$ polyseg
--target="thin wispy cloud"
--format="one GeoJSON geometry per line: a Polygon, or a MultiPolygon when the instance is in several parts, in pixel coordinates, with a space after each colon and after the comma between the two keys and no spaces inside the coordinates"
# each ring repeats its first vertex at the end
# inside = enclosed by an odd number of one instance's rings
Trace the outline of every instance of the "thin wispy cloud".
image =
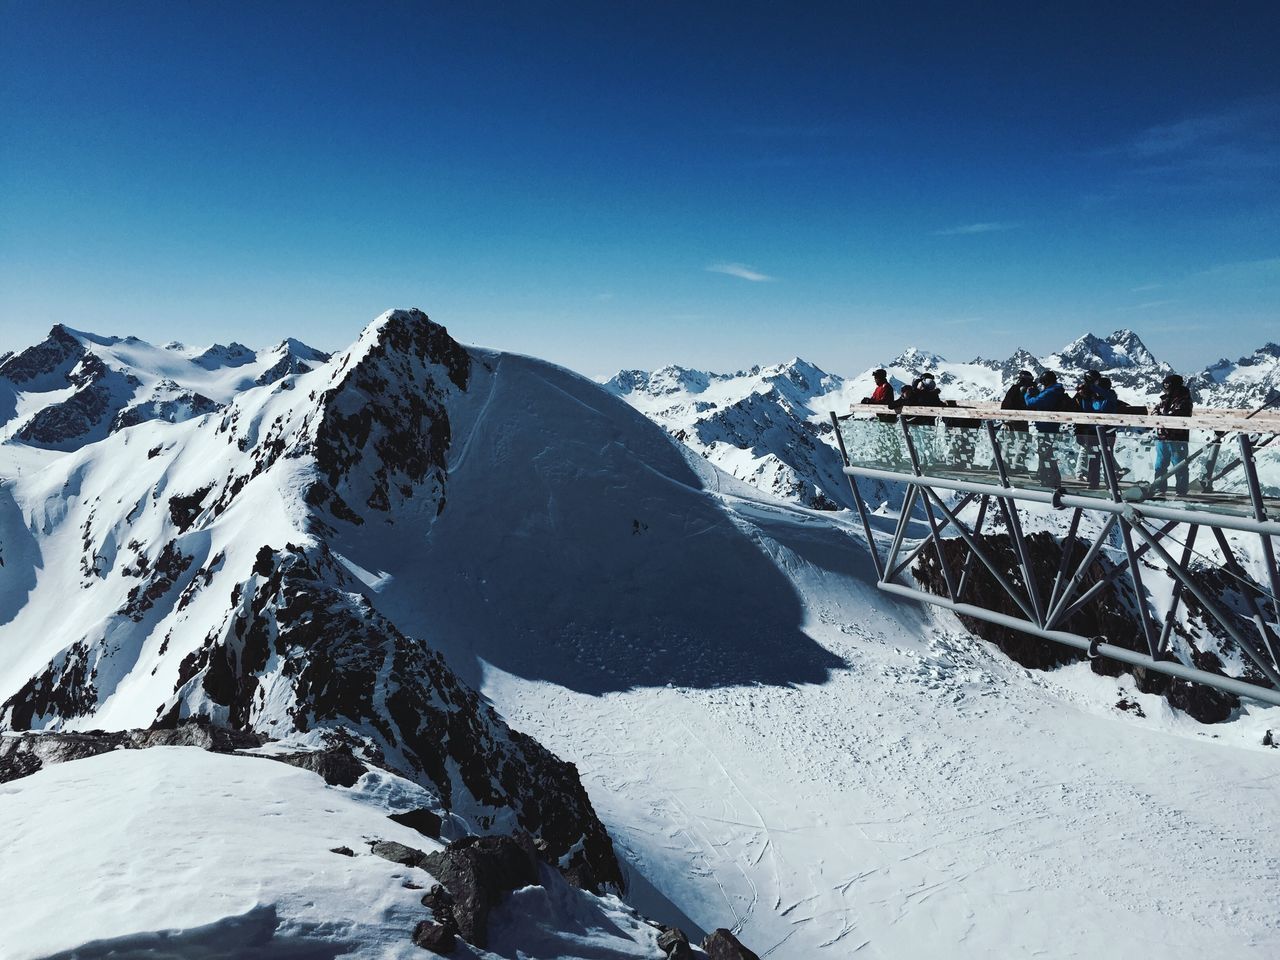
{"type": "Polygon", "coordinates": [[[1020,224],[1013,222],[990,221],[972,223],[934,231],[934,235],[943,236],[973,235],[1007,231],[1017,229],[1020,224]]]}
{"type": "Polygon", "coordinates": [[[1124,156],[1134,163],[1133,173],[1148,187],[1202,190],[1208,188],[1252,187],[1264,183],[1272,183],[1280,172],[1280,94],[1271,94],[1226,104],[1217,110],[1147,127],[1124,144],[1102,151],[1103,155],[1124,156]]]}
{"type": "Polygon", "coordinates": [[[774,282],[776,278],[761,272],[747,265],[730,262],[722,262],[709,265],[705,269],[709,272],[719,273],[753,282],[774,282]]]}
{"type": "Polygon", "coordinates": [[[1164,284],[1160,283],[1149,283],[1130,288],[1130,292],[1136,293],[1149,292],[1164,288],[1164,284]]]}
{"type": "Polygon", "coordinates": [[[1206,278],[1245,282],[1267,282],[1280,280],[1280,257],[1220,264],[1192,275],[1196,278],[1206,278]]]}

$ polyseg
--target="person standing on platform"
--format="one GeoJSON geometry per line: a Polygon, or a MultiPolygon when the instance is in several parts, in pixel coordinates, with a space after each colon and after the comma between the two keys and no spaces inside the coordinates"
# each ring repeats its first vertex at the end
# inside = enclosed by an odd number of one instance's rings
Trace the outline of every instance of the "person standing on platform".
{"type": "MultiPolygon", "coordinates": [[[[1187,496],[1189,474],[1187,463],[1189,440],[1189,430],[1158,426],[1156,433],[1156,445],[1153,488],[1156,496],[1161,498],[1167,495],[1169,473],[1174,474],[1176,495],[1181,498],[1187,496]]],[[[1168,374],[1162,384],[1164,391],[1151,413],[1166,417],[1191,417],[1193,407],[1190,392],[1179,374],[1168,374]]]]}
{"type": "MultiPolygon", "coordinates": [[[[1061,486],[1061,472],[1056,459],[1055,442],[1061,425],[1056,422],[1041,422],[1036,424],[1038,461],[1037,468],[1037,480],[1042,485],[1056,488],[1061,486]]],[[[1034,411],[1059,412],[1078,409],[1058,380],[1055,371],[1045,371],[1039,379],[1040,390],[1026,393],[1025,401],[1028,409],[1034,411]]]]}
{"type": "Polygon", "coordinates": [[[894,387],[889,383],[886,369],[875,369],[873,373],[873,378],[876,385],[873,391],[869,397],[865,397],[861,400],[861,404],[892,406],[894,399],[894,387]]]}
{"type": "MultiPolygon", "coordinates": [[[[1005,439],[1003,454],[1007,469],[1011,472],[1026,473],[1026,462],[1030,452],[1029,445],[1028,422],[1022,419],[1004,421],[1004,428],[1010,435],[1005,439]]],[[[1001,409],[1011,411],[1025,411],[1027,407],[1024,395],[1035,387],[1035,377],[1030,370],[1021,370],[1015,381],[1007,390],[1001,403],[1001,409]]]]}

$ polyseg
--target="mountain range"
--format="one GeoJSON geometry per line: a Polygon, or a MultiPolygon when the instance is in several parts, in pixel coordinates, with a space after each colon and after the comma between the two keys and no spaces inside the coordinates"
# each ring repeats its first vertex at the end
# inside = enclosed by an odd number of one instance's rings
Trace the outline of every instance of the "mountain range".
{"type": "MultiPolygon", "coordinates": [[[[1278,711],[1236,703],[1225,723],[1203,725],[1128,674],[1102,677],[1078,660],[1031,672],[953,620],[877,592],[854,519],[829,433],[829,411],[857,402],[865,378],[840,379],[801,361],[724,376],[681,370],[621,374],[604,387],[541,360],[463,345],[419,310],[393,310],[375,319],[349,348],[329,356],[289,340],[269,350],[151,345],[62,327],[0,363],[0,755],[0,822],[12,824],[0,877],[0,912],[15,957],[118,955],[159,943],[277,945],[280,955],[420,956],[414,938],[476,957],[743,957],[833,956],[1123,955],[1141,948],[1188,959],[1214,949],[1264,957],[1280,947],[1264,879],[1280,853],[1261,823],[1280,812],[1270,792],[1250,788],[1273,774],[1278,711]],[[1062,937],[1055,917],[1089,917],[1062,937]]],[[[1000,364],[953,365],[917,351],[902,365],[949,374],[959,395],[962,366],[996,385],[1000,364]]],[[[1263,360],[1219,369],[1216,384],[1262,383],[1276,371],[1263,360]]],[[[1156,375],[1132,341],[1086,350],[1156,375]]],[[[1178,642],[1206,644],[1200,620],[1183,609],[1178,642]]]]}
{"type": "MultiPolygon", "coordinates": [[[[1162,379],[1174,369],[1156,358],[1132,330],[1119,330],[1104,338],[1087,333],[1053,353],[1038,358],[1022,348],[1004,360],[975,359],[958,363],[914,346],[849,378],[825,372],[813,363],[797,358],[782,364],[728,374],[712,373],[671,366],[654,371],[624,370],[607,380],[603,386],[663,426],[669,434],[721,469],[769,493],[819,510],[852,506],[830,422],[830,412],[845,413],[873,390],[872,370],[883,366],[896,390],[923,374],[933,375],[945,399],[963,402],[998,401],[1021,370],[1053,370],[1070,386],[1092,368],[1110,377],[1121,398],[1134,405],[1150,405],[1160,397],[1162,379]]],[[[1280,345],[1269,343],[1236,361],[1220,360],[1185,378],[1199,405],[1247,410],[1280,400],[1280,345]]]]}

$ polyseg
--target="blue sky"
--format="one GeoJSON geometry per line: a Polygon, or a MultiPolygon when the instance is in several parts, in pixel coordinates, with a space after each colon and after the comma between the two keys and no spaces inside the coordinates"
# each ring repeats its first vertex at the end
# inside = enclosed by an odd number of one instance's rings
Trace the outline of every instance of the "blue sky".
{"type": "Polygon", "coordinates": [[[1052,349],[1083,332],[1133,327],[1162,358],[1189,367],[1280,338],[1280,17],[1273,4],[1139,5],[985,5],[982,14],[945,5],[614,3],[71,3],[0,1],[0,351],[36,341],[53,322],[153,340],[274,342],[289,334],[330,349],[346,345],[372,316],[391,306],[420,306],[462,340],[544,356],[591,375],[670,362],[726,370],[800,355],[836,372],[854,373],[914,343],[958,359],[1052,349]]]}

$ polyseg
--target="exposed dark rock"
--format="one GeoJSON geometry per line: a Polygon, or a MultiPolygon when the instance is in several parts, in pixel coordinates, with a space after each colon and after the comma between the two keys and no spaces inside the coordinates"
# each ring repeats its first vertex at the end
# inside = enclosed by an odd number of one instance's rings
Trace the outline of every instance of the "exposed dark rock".
{"type": "Polygon", "coordinates": [[[34,732],[0,735],[0,783],[32,774],[45,767],[97,755],[119,749],[144,749],[156,746],[194,746],[214,752],[226,753],[260,746],[264,740],[255,734],[230,730],[199,720],[190,720],[171,728],[143,730],[66,732],[34,732]]]}
{"type": "Polygon", "coordinates": [[[1136,701],[1122,697],[1115,705],[1117,709],[1127,712],[1133,712],[1136,716],[1141,718],[1146,716],[1140,704],[1136,701]]]}
{"type": "Polygon", "coordinates": [[[702,944],[702,948],[711,960],[759,960],[758,956],[746,947],[736,938],[732,932],[724,928],[718,928],[705,938],[702,944]]]}
{"type": "Polygon", "coordinates": [[[687,936],[679,928],[663,927],[657,939],[657,944],[664,952],[669,960],[687,960],[694,955],[687,936]]]}
{"type": "Polygon", "coordinates": [[[1166,696],[1169,703],[1202,723],[1209,724],[1222,722],[1230,718],[1240,706],[1239,698],[1232,694],[1204,684],[1192,683],[1176,678],[1171,678],[1166,696]]]}
{"type": "Polygon", "coordinates": [[[1265,732],[1261,742],[1263,746],[1274,747],[1280,746],[1277,742],[1277,738],[1273,735],[1273,731],[1268,728],[1265,732]]]}
{"type": "Polygon", "coordinates": [[[341,745],[320,750],[283,755],[269,755],[273,759],[317,773],[330,785],[352,787],[367,770],[366,764],[355,757],[350,747],[345,745],[341,745]]]}
{"type": "Polygon", "coordinates": [[[180,532],[184,532],[189,528],[201,511],[203,502],[212,488],[207,486],[196,490],[192,494],[170,497],[168,505],[171,518],[180,532]]]}
{"type": "Polygon", "coordinates": [[[61,324],[55,324],[44,341],[7,358],[0,366],[0,375],[16,384],[25,384],[42,375],[57,373],[63,367],[67,373],[75,361],[84,355],[84,346],[61,324]]]}
{"type": "Polygon", "coordinates": [[[433,839],[439,839],[441,834],[442,818],[429,808],[419,808],[413,810],[390,815],[390,819],[409,827],[433,839]]]}
{"type": "Polygon", "coordinates": [[[518,838],[501,836],[478,837],[470,836],[451,843],[442,851],[426,855],[422,864],[447,890],[452,900],[451,912],[461,937],[481,949],[487,945],[487,921],[489,913],[507,892],[539,883],[537,858],[531,840],[525,835],[518,838]]]}
{"type": "Polygon", "coordinates": [[[389,755],[403,758],[396,772],[431,782],[446,810],[452,808],[454,790],[464,788],[479,805],[515,811],[519,827],[545,840],[552,861],[570,855],[565,876],[589,890],[606,883],[620,888],[623,880],[608,835],[594,813],[574,766],[558,759],[530,737],[507,728],[491,707],[452,673],[438,653],[406,637],[353,590],[340,590],[350,577],[324,547],[259,553],[253,579],[243,586],[248,593],[206,643],[183,660],[173,702],[184,701],[198,684],[210,700],[227,708],[231,726],[251,726],[260,672],[274,653],[283,679],[293,687],[293,717],[296,730],[351,728],[368,744],[383,744],[389,755]]]}
{"type": "Polygon", "coordinates": [[[455,948],[457,940],[456,935],[445,926],[431,921],[421,921],[414,930],[413,941],[417,946],[441,955],[447,955],[455,948]]]}
{"type": "MultiPolygon", "coordinates": [[[[1110,576],[1113,581],[1060,627],[1084,637],[1103,637],[1108,643],[1141,653],[1148,652],[1138,613],[1133,606],[1127,572],[1115,576],[1115,564],[1100,554],[1083,574],[1075,596],[1110,576]]],[[[1239,704],[1238,697],[1201,684],[1192,684],[1145,667],[1132,667],[1110,658],[1100,657],[1089,662],[1094,673],[1110,677],[1131,673],[1140,692],[1165,696],[1171,705],[1203,723],[1220,722],[1230,717],[1239,704]]],[[[1080,659],[1084,654],[1071,648],[979,620],[960,617],[967,630],[1001,648],[1013,660],[1029,668],[1047,670],[1080,659]]],[[[974,562],[962,601],[976,602],[993,611],[1024,619],[1024,615],[982,563],[974,562]]],[[[1040,595],[1050,597],[1064,548],[1048,533],[1040,532],[1025,537],[1040,595]]],[[[985,552],[1018,589],[1023,586],[1011,539],[1003,535],[984,535],[979,538],[985,552]]],[[[1194,570],[1193,575],[1207,593],[1223,598],[1227,608],[1242,602],[1234,594],[1239,584],[1219,570],[1194,570]]],[[[934,550],[925,550],[912,569],[917,579],[928,591],[945,596],[947,589],[934,550]]],[[[1222,660],[1213,652],[1199,650],[1191,636],[1180,630],[1179,636],[1194,665],[1204,671],[1225,676],[1222,660]]],[[[953,571],[961,569],[969,550],[961,539],[944,539],[941,546],[953,571]]],[[[1187,590],[1182,596],[1189,616],[1200,621],[1204,630],[1212,632],[1212,618],[1187,590]]],[[[1075,570],[1087,550],[1085,543],[1073,541],[1067,571],[1075,570]]],[[[1220,636],[1216,639],[1225,647],[1233,646],[1233,641],[1220,636]]],[[[1261,677],[1247,673],[1247,678],[1257,682],[1261,677]]],[[[1172,653],[1165,653],[1167,660],[1178,660],[1172,653]]]]}
{"type": "Polygon", "coordinates": [[[348,857],[354,857],[355,853],[352,849],[344,845],[334,848],[330,848],[330,852],[348,857]]]}
{"type": "Polygon", "coordinates": [[[371,848],[371,853],[389,861],[410,867],[422,867],[429,855],[420,850],[405,845],[395,841],[376,841],[371,848]]]}

